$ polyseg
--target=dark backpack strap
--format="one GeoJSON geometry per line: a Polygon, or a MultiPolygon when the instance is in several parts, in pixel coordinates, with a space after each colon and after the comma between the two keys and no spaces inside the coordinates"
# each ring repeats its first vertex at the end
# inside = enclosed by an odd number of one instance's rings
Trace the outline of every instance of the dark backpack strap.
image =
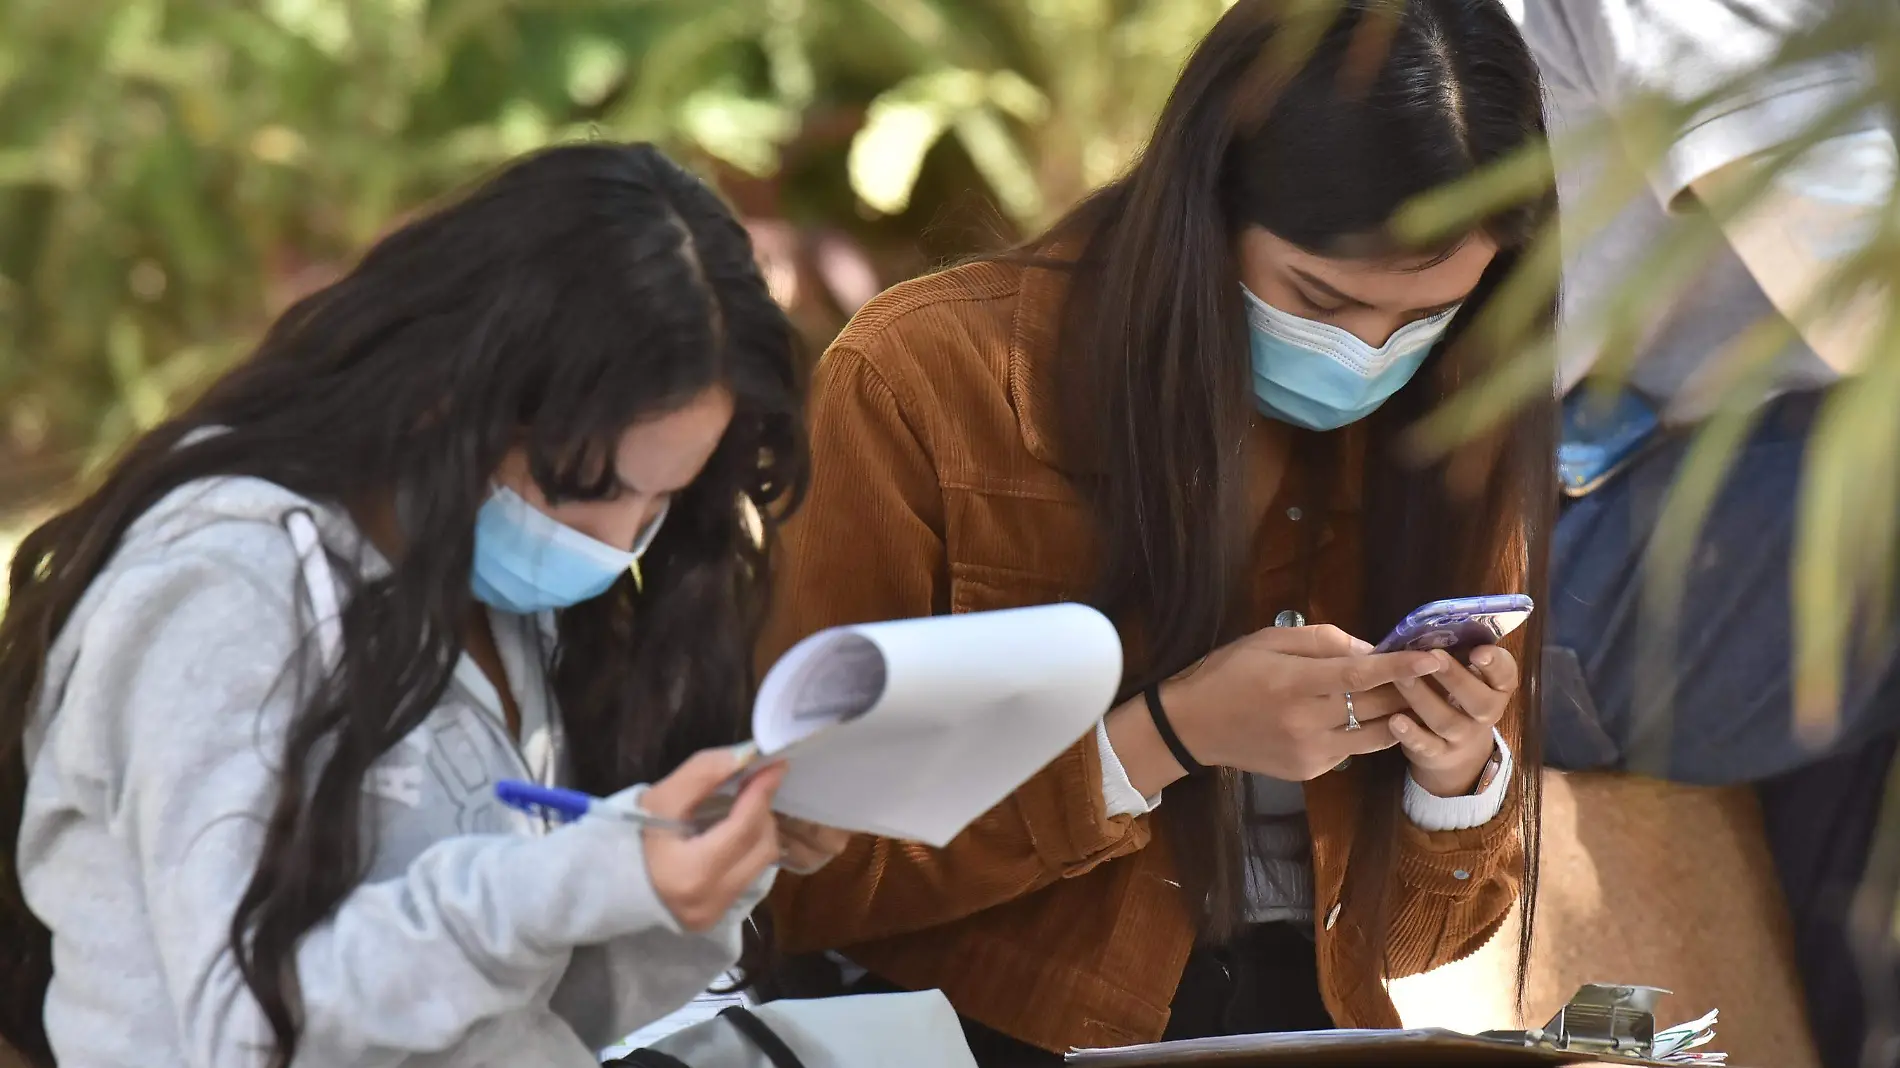
{"type": "Polygon", "coordinates": [[[625,1056],[605,1063],[602,1068],[680,1068],[692,1068],[672,1055],[650,1048],[642,1048],[631,1051],[625,1056]]]}
{"type": "Polygon", "coordinates": [[[721,1011],[719,1016],[729,1022],[760,1049],[775,1068],[804,1068],[803,1063],[785,1042],[764,1022],[743,1006],[732,1006],[721,1011]]]}

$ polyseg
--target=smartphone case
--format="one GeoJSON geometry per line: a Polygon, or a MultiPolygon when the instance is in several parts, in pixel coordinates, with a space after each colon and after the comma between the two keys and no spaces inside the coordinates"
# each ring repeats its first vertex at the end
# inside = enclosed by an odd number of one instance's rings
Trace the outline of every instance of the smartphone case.
{"type": "Polygon", "coordinates": [[[1591,390],[1578,390],[1564,399],[1561,436],[1558,451],[1559,480],[1563,492],[1572,498],[1588,495],[1630,465],[1656,437],[1660,426],[1656,412],[1642,396],[1625,389],[1607,404],[1591,390]]]}
{"type": "Polygon", "coordinates": [[[1449,599],[1424,605],[1410,613],[1377,648],[1378,653],[1403,650],[1466,649],[1493,644],[1522,624],[1534,610],[1534,602],[1527,595],[1510,594],[1449,599]]]}

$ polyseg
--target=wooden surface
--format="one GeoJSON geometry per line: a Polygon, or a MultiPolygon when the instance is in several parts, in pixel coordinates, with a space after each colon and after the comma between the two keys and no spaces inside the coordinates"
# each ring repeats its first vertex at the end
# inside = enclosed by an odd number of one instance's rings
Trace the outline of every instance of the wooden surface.
{"type": "Polygon", "coordinates": [[[1393,984],[1393,995],[1408,1026],[1441,1026],[1466,1031],[1544,1024],[1579,985],[1589,982],[1635,983],[1669,989],[1658,1010],[1660,1027],[1686,1022],[1715,1007],[1721,1010],[1715,1045],[1739,1068],[1813,1068],[1819,1063],[1807,1031],[1782,902],[1761,834],[1758,810],[1751,790],[1689,787],[1626,776],[1547,772],[1537,933],[1524,1021],[1511,1010],[1511,983],[1517,940],[1514,924],[1472,959],[1393,984]]]}

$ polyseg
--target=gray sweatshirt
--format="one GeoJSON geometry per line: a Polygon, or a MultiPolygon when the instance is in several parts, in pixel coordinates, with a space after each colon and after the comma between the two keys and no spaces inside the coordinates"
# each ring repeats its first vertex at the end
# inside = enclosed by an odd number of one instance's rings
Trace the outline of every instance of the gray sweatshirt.
{"type": "MultiPolygon", "coordinates": [[[[46,1028],[63,1067],[261,1065],[271,1037],[226,945],[231,918],[256,863],[264,819],[276,797],[284,728],[297,705],[292,665],[320,665],[335,654],[335,609],[342,590],[321,550],[372,575],[387,568],[346,518],[257,479],[218,479],[181,488],[139,520],[83,599],[53,649],[27,744],[29,783],[18,858],[27,901],[53,932],[56,973],[45,1006],[46,1028]]],[[[685,934],[653,892],[634,825],[598,817],[555,828],[497,804],[492,787],[502,777],[562,783],[566,748],[545,679],[549,620],[493,614],[495,637],[523,721],[519,746],[508,731],[495,687],[466,657],[434,713],[365,778],[365,811],[376,846],[368,879],[302,941],[296,959],[304,1026],[297,1066],[593,1066],[595,1051],[687,1002],[737,958],[740,922],[769,886],[770,874],[709,934],[685,934]]]]}

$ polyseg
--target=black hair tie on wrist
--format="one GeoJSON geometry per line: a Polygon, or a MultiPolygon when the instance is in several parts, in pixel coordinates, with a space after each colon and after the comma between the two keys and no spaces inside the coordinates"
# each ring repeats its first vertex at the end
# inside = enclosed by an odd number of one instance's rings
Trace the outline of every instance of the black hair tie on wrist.
{"type": "Polygon", "coordinates": [[[1206,771],[1206,767],[1194,759],[1175,732],[1162,704],[1157,687],[1149,687],[1144,692],[1145,701],[1156,730],[1173,757],[1187,775],[1191,776],[1206,771]]]}

